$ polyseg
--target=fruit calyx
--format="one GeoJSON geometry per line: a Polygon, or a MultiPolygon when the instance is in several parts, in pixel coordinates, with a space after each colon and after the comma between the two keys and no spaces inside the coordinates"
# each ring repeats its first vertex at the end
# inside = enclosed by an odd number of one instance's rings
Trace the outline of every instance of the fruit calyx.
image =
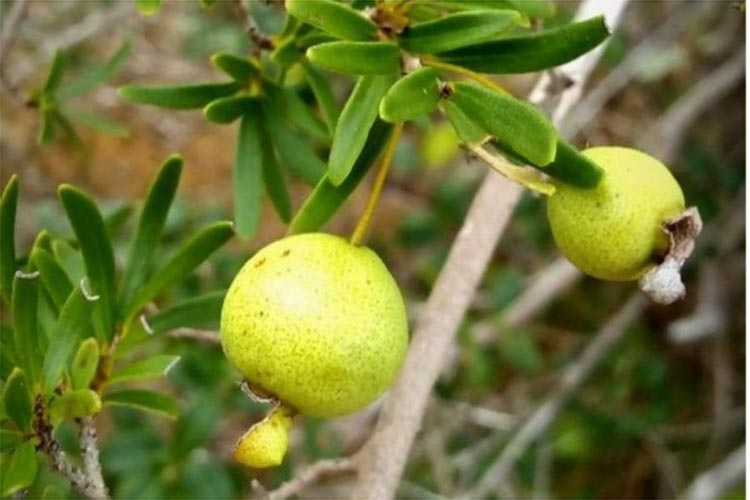
{"type": "Polygon", "coordinates": [[[695,240],[702,230],[702,220],[696,207],[690,207],[675,217],[666,221],[661,226],[661,230],[669,237],[669,246],[668,251],[662,262],[645,273],[639,280],[639,286],[651,299],[660,304],[670,304],[684,297],[686,292],[685,287],[681,279],[680,271],[685,262],[694,250],[695,240]]]}

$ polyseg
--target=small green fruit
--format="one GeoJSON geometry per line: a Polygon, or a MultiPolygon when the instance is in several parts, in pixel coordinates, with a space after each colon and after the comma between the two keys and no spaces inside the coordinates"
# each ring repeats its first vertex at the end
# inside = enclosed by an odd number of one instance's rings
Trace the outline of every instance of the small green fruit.
{"type": "Polygon", "coordinates": [[[289,433],[292,427],[292,412],[284,406],[278,406],[263,420],[252,426],[238,441],[233,452],[233,458],[239,463],[252,468],[264,468],[280,465],[286,452],[289,441],[289,433]]]}
{"type": "Polygon", "coordinates": [[[341,238],[321,233],[295,235],[272,243],[255,254],[242,268],[229,289],[223,306],[221,322],[221,339],[226,356],[258,392],[270,395],[297,411],[311,416],[326,417],[348,414],[361,409],[382,394],[393,381],[403,360],[408,340],[407,320],[403,299],[393,278],[377,255],[367,248],[353,245],[341,238]]]}
{"type": "Polygon", "coordinates": [[[586,274],[605,280],[622,281],[637,279],[661,260],[669,249],[669,239],[662,229],[662,224],[677,216],[686,209],[682,190],[667,168],[656,159],[636,150],[620,147],[596,147],[582,152],[604,170],[605,175],[595,189],[587,190],[557,182],[557,192],[548,199],[547,214],[554,237],[563,255],[586,274]]]}

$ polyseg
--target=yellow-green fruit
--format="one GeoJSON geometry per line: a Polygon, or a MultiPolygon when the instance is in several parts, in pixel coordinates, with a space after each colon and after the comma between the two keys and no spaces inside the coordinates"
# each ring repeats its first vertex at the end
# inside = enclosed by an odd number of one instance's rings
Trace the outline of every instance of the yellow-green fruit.
{"type": "Polygon", "coordinates": [[[238,441],[233,452],[233,457],[237,462],[249,467],[258,468],[265,468],[280,465],[288,447],[289,435],[292,425],[292,412],[284,406],[278,406],[265,419],[252,426],[238,441]]]}
{"type": "Polygon", "coordinates": [[[620,147],[596,147],[582,152],[604,169],[604,175],[596,189],[586,190],[559,182],[556,193],[548,198],[547,214],[554,237],[563,255],[586,274],[602,279],[617,281],[634,280],[660,261],[668,249],[669,242],[661,227],[662,223],[680,214],[686,208],[682,190],[667,168],[656,159],[636,150],[620,147]]]}
{"type": "Polygon", "coordinates": [[[393,381],[404,357],[408,338],[405,308],[398,286],[378,256],[368,248],[353,245],[341,238],[321,233],[312,233],[288,237],[270,244],[252,257],[242,268],[229,289],[223,306],[221,322],[221,339],[226,356],[245,377],[253,388],[276,397],[300,412],[318,417],[344,415],[359,410],[382,394],[393,381]]]}

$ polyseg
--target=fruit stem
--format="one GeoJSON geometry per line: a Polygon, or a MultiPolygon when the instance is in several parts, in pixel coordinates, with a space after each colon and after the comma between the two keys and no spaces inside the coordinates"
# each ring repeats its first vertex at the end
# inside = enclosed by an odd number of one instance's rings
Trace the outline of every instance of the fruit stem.
{"type": "Polygon", "coordinates": [[[381,163],[369,197],[363,213],[350,239],[350,243],[354,245],[360,245],[370,224],[375,209],[379,200],[395,152],[396,146],[400,137],[403,127],[403,122],[395,125],[386,148],[385,154],[381,163]]]}
{"type": "Polygon", "coordinates": [[[470,150],[497,172],[509,179],[533,191],[549,196],[554,194],[556,190],[555,186],[544,178],[540,172],[529,167],[520,167],[507,162],[500,157],[493,155],[479,144],[469,146],[470,150]]]}
{"type": "Polygon", "coordinates": [[[459,66],[448,63],[437,61],[428,57],[423,57],[420,62],[425,66],[429,66],[439,70],[445,71],[464,76],[474,81],[500,93],[506,95],[512,95],[507,90],[489,78],[475,72],[459,66]]]}

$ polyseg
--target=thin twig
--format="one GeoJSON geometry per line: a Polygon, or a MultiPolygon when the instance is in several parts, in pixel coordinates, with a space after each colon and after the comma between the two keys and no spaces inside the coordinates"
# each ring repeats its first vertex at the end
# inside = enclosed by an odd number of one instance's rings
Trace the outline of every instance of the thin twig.
{"type": "Polygon", "coordinates": [[[310,485],[317,482],[323,478],[350,473],[354,471],[356,467],[356,455],[351,457],[327,460],[322,460],[309,466],[291,480],[283,484],[278,488],[269,492],[267,498],[270,500],[283,500],[297,494],[310,485]]]}
{"type": "Polygon", "coordinates": [[[204,330],[189,328],[178,328],[169,332],[169,336],[178,339],[190,339],[215,344],[220,344],[221,341],[218,332],[210,330],[204,330]]]}
{"type": "Polygon", "coordinates": [[[92,491],[96,498],[105,499],[109,499],[109,493],[103,478],[97,441],[97,434],[93,419],[90,417],[84,417],[80,423],[80,447],[83,459],[84,468],[84,472],[90,484],[92,491]]]}
{"type": "Polygon", "coordinates": [[[727,457],[721,462],[698,476],[685,491],[677,497],[687,500],[712,500],[719,497],[732,488],[740,484],[744,477],[745,473],[745,444],[736,450],[727,457]]]}
{"type": "Polygon", "coordinates": [[[466,497],[471,498],[484,498],[499,487],[503,490],[508,491],[507,479],[517,461],[532,443],[548,430],[572,394],[582,385],[608,352],[624,335],[630,323],[640,315],[647,301],[640,293],[636,293],[626,303],[602,328],[587,346],[577,361],[566,368],[562,375],[560,385],[550,398],[540,405],[516,432],[499,457],[486,471],[479,483],[466,497]]]}
{"type": "Polygon", "coordinates": [[[241,20],[245,31],[252,44],[252,48],[255,54],[260,54],[261,50],[269,50],[273,49],[273,42],[263,34],[260,28],[252,14],[242,0],[231,0],[231,4],[236,16],[241,20]]]}
{"type": "MultiPolygon", "coordinates": [[[[417,324],[406,359],[372,436],[362,451],[357,484],[353,494],[353,498],[374,498],[383,499],[393,497],[404,469],[408,454],[423,417],[433,386],[439,375],[444,361],[454,341],[454,337],[475,293],[495,248],[521,195],[521,187],[495,174],[486,176],[473,201],[463,225],[453,245],[417,324]]],[[[563,68],[574,84],[565,90],[560,98],[555,118],[557,124],[579,97],[586,80],[601,55],[601,50],[595,50],[563,68]]],[[[610,26],[616,26],[628,0],[615,0],[605,3],[593,0],[585,0],[579,11],[579,17],[590,17],[606,7],[610,26]]],[[[544,97],[548,79],[542,79],[539,90],[533,93],[540,99],[544,97]]]]}

